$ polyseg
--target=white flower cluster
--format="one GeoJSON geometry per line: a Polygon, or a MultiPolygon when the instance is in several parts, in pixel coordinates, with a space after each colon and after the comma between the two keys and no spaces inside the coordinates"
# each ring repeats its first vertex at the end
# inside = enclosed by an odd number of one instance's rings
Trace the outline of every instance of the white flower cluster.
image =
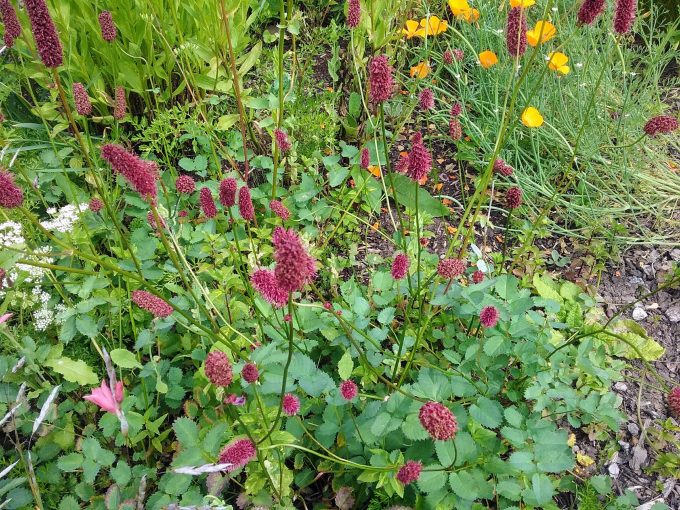
{"type": "MultiPolygon", "coordinates": [[[[61,304],[57,304],[53,309],[47,308],[47,302],[44,302],[40,308],[33,313],[34,327],[37,331],[45,331],[52,323],[61,324],[63,320],[62,316],[66,309],[65,305],[61,304]]],[[[49,295],[47,295],[47,299],[49,302],[49,295]]],[[[48,294],[43,292],[42,294],[48,294]]]]}
{"type": "Polygon", "coordinates": [[[18,222],[8,221],[0,224],[0,246],[10,247],[24,244],[25,240],[22,233],[22,227],[18,222]]]}
{"type": "Polygon", "coordinates": [[[88,204],[68,204],[57,211],[56,208],[51,208],[47,209],[47,213],[53,218],[40,223],[46,230],[55,231],[63,233],[67,233],[72,231],[74,223],[79,219],[80,214],[88,209],[88,204]]]}

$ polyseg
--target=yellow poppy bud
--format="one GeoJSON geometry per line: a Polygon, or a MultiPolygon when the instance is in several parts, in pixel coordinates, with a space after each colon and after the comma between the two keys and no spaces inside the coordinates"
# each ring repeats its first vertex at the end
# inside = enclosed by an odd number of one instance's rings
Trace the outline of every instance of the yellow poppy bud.
{"type": "Polygon", "coordinates": [[[534,107],[527,107],[523,112],[521,116],[521,121],[526,127],[533,128],[540,127],[544,123],[544,119],[538,110],[534,107]]]}

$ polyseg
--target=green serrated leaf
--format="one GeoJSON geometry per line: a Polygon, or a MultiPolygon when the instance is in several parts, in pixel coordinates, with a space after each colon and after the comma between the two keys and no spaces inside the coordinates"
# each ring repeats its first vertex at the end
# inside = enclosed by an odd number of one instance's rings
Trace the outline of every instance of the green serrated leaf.
{"type": "Polygon", "coordinates": [[[117,365],[122,368],[130,369],[137,368],[141,369],[143,367],[139,362],[134,354],[126,349],[119,348],[111,351],[110,354],[111,360],[117,365]]]}
{"type": "Polygon", "coordinates": [[[79,384],[83,386],[97,384],[99,380],[97,376],[91,368],[83,360],[74,360],[65,356],[59,358],[46,361],[44,364],[63,376],[67,381],[79,384]]]}
{"type": "Polygon", "coordinates": [[[477,404],[470,406],[469,413],[478,423],[488,428],[496,428],[501,424],[503,416],[503,410],[501,405],[498,401],[491,400],[485,397],[480,397],[477,402],[477,404]]]}
{"type": "Polygon", "coordinates": [[[188,418],[184,417],[177,418],[172,426],[178,440],[183,449],[197,446],[198,442],[198,428],[195,422],[188,418]]]}
{"type": "Polygon", "coordinates": [[[82,465],[84,458],[82,454],[74,452],[61,457],[57,460],[57,465],[59,469],[65,472],[72,472],[80,468],[82,465]]]}
{"type": "Polygon", "coordinates": [[[350,378],[354,367],[353,360],[350,351],[345,351],[338,363],[338,374],[342,380],[346,380],[350,378]]]}

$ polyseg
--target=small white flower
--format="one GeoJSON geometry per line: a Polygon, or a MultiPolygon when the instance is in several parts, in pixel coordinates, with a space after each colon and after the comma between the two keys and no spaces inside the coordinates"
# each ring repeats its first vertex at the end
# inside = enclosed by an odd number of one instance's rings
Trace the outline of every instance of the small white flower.
{"type": "Polygon", "coordinates": [[[558,11],[558,7],[557,6],[553,6],[551,10],[554,12],[557,12],[558,11]]]}
{"type": "Polygon", "coordinates": [[[41,308],[34,312],[33,316],[34,322],[34,326],[37,331],[45,331],[52,323],[54,318],[54,314],[52,310],[45,308],[41,308]]]}
{"type": "Polygon", "coordinates": [[[581,62],[575,64],[575,66],[576,68],[581,69],[583,67],[583,63],[579,63],[581,62]]]}

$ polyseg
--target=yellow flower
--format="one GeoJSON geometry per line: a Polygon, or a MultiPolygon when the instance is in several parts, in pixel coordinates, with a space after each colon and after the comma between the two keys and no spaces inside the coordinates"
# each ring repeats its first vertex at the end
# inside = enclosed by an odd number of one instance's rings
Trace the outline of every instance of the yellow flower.
{"type": "Polygon", "coordinates": [[[551,70],[556,71],[564,75],[568,74],[570,71],[570,67],[566,65],[569,59],[566,55],[560,52],[551,52],[549,55],[548,65],[551,70]]]}
{"type": "Polygon", "coordinates": [[[446,31],[448,28],[448,21],[439,19],[437,16],[431,16],[428,18],[423,18],[420,23],[421,30],[424,30],[428,36],[434,36],[446,31]]]}
{"type": "Polygon", "coordinates": [[[467,11],[470,11],[470,7],[467,0],[448,0],[449,7],[453,15],[458,18],[459,17],[464,16],[467,11]]]}
{"type": "Polygon", "coordinates": [[[548,21],[538,21],[533,30],[527,31],[527,42],[533,47],[540,43],[542,44],[555,37],[557,31],[554,25],[548,21]]]}
{"type": "Polygon", "coordinates": [[[402,34],[408,39],[415,37],[425,37],[425,29],[421,28],[418,22],[414,20],[407,20],[405,24],[405,28],[402,30],[402,34]]]}
{"type": "Polygon", "coordinates": [[[535,0],[510,0],[510,6],[514,8],[518,7],[527,8],[534,5],[536,3],[535,0]]]}
{"type": "Polygon", "coordinates": [[[464,13],[464,17],[467,22],[470,23],[476,22],[479,19],[480,15],[480,11],[474,8],[470,9],[464,13]]]}
{"type": "Polygon", "coordinates": [[[526,127],[533,128],[540,127],[544,123],[544,119],[538,110],[534,107],[527,107],[523,112],[521,116],[521,121],[526,127]]]}
{"type": "Polygon", "coordinates": [[[431,68],[428,62],[422,61],[417,66],[411,67],[410,72],[410,76],[420,78],[418,79],[424,78],[431,72],[431,68]]]}
{"type": "Polygon", "coordinates": [[[498,61],[497,55],[493,51],[487,50],[480,53],[478,57],[480,63],[483,68],[487,69],[495,65],[498,61]]]}
{"type": "Polygon", "coordinates": [[[585,467],[587,467],[591,465],[595,462],[591,457],[585,454],[577,453],[576,458],[577,462],[581,465],[585,467]]]}

